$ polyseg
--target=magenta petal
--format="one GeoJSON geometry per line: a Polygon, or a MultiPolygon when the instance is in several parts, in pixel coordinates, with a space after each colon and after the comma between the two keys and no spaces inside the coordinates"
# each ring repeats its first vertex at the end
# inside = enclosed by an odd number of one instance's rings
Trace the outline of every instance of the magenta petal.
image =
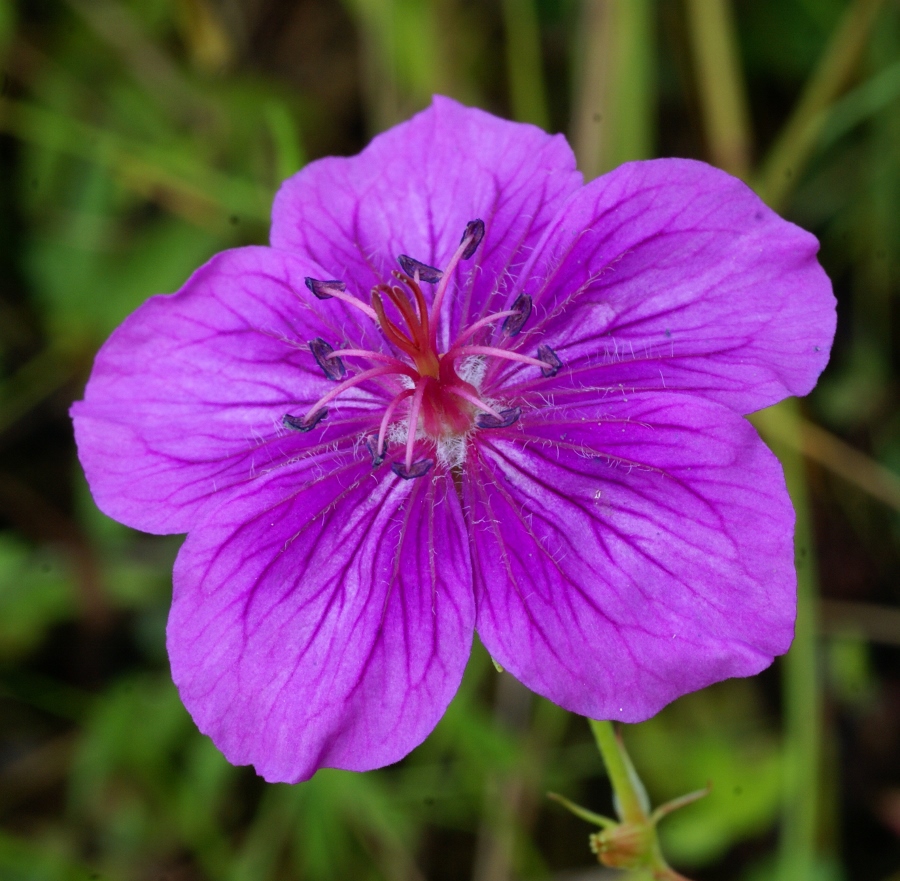
{"type": "Polygon", "coordinates": [[[323,304],[304,286],[304,275],[322,270],[314,264],[267,248],[247,248],[220,254],[193,275],[178,294],[151,298],[122,324],[98,353],[84,399],[72,407],[79,455],[96,502],[107,514],[133,527],[152,532],[185,532],[218,492],[245,481],[315,444],[355,435],[378,421],[384,400],[358,389],[342,398],[340,412],[322,422],[318,430],[304,434],[285,430],[281,421],[285,413],[301,414],[333,386],[307,347],[310,340],[321,337],[338,347],[349,331],[355,343],[374,327],[364,316],[359,327],[352,309],[336,299],[323,304]]]}
{"type": "Polygon", "coordinates": [[[587,185],[564,206],[522,277],[520,286],[534,297],[534,313],[528,331],[516,342],[527,347],[529,331],[537,341],[549,342],[570,370],[561,372],[554,387],[574,392],[585,387],[689,390],[746,414],[790,396],[807,394],[827,362],[835,327],[835,304],[829,280],[815,258],[819,245],[813,236],[774,214],[744,183],[700,162],[667,159],[626,164],[587,185]]]}
{"type": "Polygon", "coordinates": [[[452,333],[457,323],[499,306],[501,281],[505,284],[509,272],[524,263],[556,211],[581,184],[572,151],[562,136],[551,136],[533,126],[509,122],[437,95],[430,108],[379,136],[358,156],[314,161],[282,185],[273,207],[272,246],[306,254],[362,294],[375,284],[387,281],[401,254],[442,270],[454,253],[469,222],[480,218],[487,232],[473,257],[456,272],[462,291],[446,302],[452,333]]]}
{"type": "Polygon", "coordinates": [[[125,321],[99,353],[83,399],[72,407],[80,458],[98,506],[123,523],[152,532],[190,532],[176,563],[168,640],[173,676],[192,717],[233,763],[253,764],[268,781],[302,781],[324,766],[363,770],[398,761],[431,731],[459,685],[475,625],[496,660],[531,688],[573,711],[596,718],[641,721],[681,694],[727,677],[755,674],[790,645],[794,620],[793,515],[779,464],[740,414],[809,390],[828,358],[836,318],[830,284],[816,261],[817,240],[769,211],[744,184],[702,163],[668,159],[627,165],[584,187],[565,139],[436,97],[430,108],[376,138],[359,156],[315,161],[283,184],[273,208],[272,248],[246,248],[217,255],[172,296],[153,298],[125,321]],[[402,267],[401,288],[371,291],[402,267]]]}
{"type": "Polygon", "coordinates": [[[793,515],[779,463],[745,420],[723,406],[684,395],[651,393],[613,397],[591,406],[523,414],[520,433],[481,442],[466,483],[474,546],[478,633],[494,658],[527,686],[570,710],[596,719],[645,720],[676,697],[728,677],[756,674],[790,646],[795,612],[795,580],[792,543],[793,515]]]}
{"type": "Polygon", "coordinates": [[[424,739],[438,721],[458,687],[470,649],[474,620],[470,560],[460,506],[449,475],[406,481],[348,455],[316,456],[282,469],[237,492],[202,526],[191,532],[176,562],[174,599],[168,627],[168,645],[174,681],[197,724],[234,764],[252,764],[266,780],[292,782],[309,778],[320,766],[364,770],[396,762],[424,739]]]}

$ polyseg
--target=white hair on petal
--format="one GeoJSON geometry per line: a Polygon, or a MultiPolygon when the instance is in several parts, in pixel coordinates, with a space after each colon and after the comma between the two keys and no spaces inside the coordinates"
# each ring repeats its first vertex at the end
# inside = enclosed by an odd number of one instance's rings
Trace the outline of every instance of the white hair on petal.
{"type": "Polygon", "coordinates": [[[438,464],[449,469],[460,466],[465,462],[467,446],[468,435],[457,435],[441,438],[436,444],[436,453],[438,464]]]}
{"type": "MultiPolygon", "coordinates": [[[[397,421],[391,423],[388,428],[386,434],[386,444],[406,444],[408,438],[409,426],[409,421],[408,416],[401,418],[397,421]]],[[[421,436],[421,427],[416,432],[417,438],[421,436]]]]}
{"type": "Polygon", "coordinates": [[[474,356],[466,358],[462,361],[458,369],[458,374],[459,378],[472,385],[480,391],[482,381],[485,375],[487,369],[485,359],[481,357],[474,356]]]}

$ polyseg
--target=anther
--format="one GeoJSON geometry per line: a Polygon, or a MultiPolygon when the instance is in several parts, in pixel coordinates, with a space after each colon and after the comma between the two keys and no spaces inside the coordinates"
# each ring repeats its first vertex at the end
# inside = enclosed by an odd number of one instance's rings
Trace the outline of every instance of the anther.
{"type": "Polygon", "coordinates": [[[431,283],[436,283],[440,281],[443,275],[442,271],[406,255],[400,254],[397,259],[404,272],[411,278],[415,278],[417,273],[420,281],[431,283]]]}
{"type": "Polygon", "coordinates": [[[333,354],[334,348],[322,338],[316,338],[308,343],[310,350],[314,356],[316,361],[325,374],[326,378],[336,381],[342,380],[346,375],[346,369],[341,359],[333,354]]]}
{"type": "Polygon", "coordinates": [[[365,441],[366,447],[372,457],[372,467],[377,468],[384,462],[385,456],[383,450],[380,454],[378,451],[378,440],[366,436],[365,441]]]}
{"type": "Polygon", "coordinates": [[[528,294],[522,293],[517,297],[512,306],[511,310],[514,314],[508,316],[505,320],[502,326],[503,332],[508,336],[514,336],[519,333],[529,317],[532,310],[532,298],[528,294]]]}
{"type": "Polygon", "coordinates": [[[514,407],[499,411],[499,417],[488,413],[481,413],[476,418],[475,423],[478,428],[489,429],[507,428],[517,422],[521,415],[521,407],[514,407]]]}
{"type": "Polygon", "coordinates": [[[461,245],[467,238],[471,237],[471,241],[462,253],[462,259],[468,259],[472,257],[483,238],[485,231],[485,227],[484,222],[479,218],[468,223],[466,227],[460,243],[461,245]]]}
{"type": "Polygon", "coordinates": [[[309,277],[305,277],[305,283],[307,287],[317,298],[322,300],[332,298],[337,293],[342,293],[346,291],[346,284],[339,280],[319,280],[309,277]]]}
{"type": "Polygon", "coordinates": [[[437,341],[437,317],[441,315],[443,300],[448,288],[449,282],[460,260],[471,258],[484,236],[485,229],[483,220],[477,219],[467,224],[459,246],[444,270],[441,280],[435,292],[431,308],[431,312],[436,318],[430,325],[429,342],[432,349],[436,348],[437,341]]]}
{"type": "Polygon", "coordinates": [[[544,343],[538,346],[538,359],[543,362],[546,366],[541,368],[542,375],[549,378],[556,375],[563,365],[561,360],[552,348],[544,343]]]}
{"type": "Polygon", "coordinates": [[[327,414],[327,409],[323,409],[318,410],[310,417],[306,420],[302,417],[293,416],[289,414],[285,414],[282,419],[282,424],[289,429],[301,432],[308,432],[324,419],[327,414]]]}
{"type": "Polygon", "coordinates": [[[426,458],[413,463],[408,469],[404,462],[396,462],[392,463],[391,468],[396,475],[404,479],[409,480],[424,476],[434,465],[434,460],[426,458]]]}

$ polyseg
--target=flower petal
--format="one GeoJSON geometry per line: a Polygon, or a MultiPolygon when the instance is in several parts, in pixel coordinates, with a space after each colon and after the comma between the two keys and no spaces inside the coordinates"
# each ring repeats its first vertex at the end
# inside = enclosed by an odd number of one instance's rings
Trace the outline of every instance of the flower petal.
{"type": "Polygon", "coordinates": [[[723,406],[685,395],[649,393],[607,398],[599,405],[523,413],[520,429],[479,435],[478,454],[470,457],[466,489],[474,551],[478,633],[494,659],[530,688],[570,710],[593,718],[635,722],[648,718],[674,698],[725,678],[756,674],[790,646],[795,612],[795,579],[792,542],[793,514],[779,464],[745,420],[723,406]]]}
{"type": "Polygon", "coordinates": [[[120,326],[99,352],[83,400],[72,407],[79,455],[96,502],[104,512],[130,526],[152,532],[186,532],[216,493],[296,455],[311,445],[358,433],[379,419],[377,390],[345,394],[331,415],[309,434],[286,431],[281,420],[285,413],[301,414],[336,384],[325,376],[307,343],[320,336],[336,347],[349,331],[357,344],[364,333],[351,308],[338,300],[318,301],[304,284],[304,275],[322,270],[314,264],[268,248],[246,248],[220,254],[196,272],[176,295],[152,297],[120,326]]]}
{"type": "Polygon", "coordinates": [[[817,239],[775,214],[742,182],[701,162],[669,159],[629,163],[587,185],[563,207],[519,284],[533,296],[534,316],[516,342],[519,349],[548,342],[567,366],[553,383],[570,400],[595,394],[595,388],[664,389],[690,391],[747,414],[788,396],[807,394],[827,362],[835,326],[835,304],[829,280],[816,260],[817,239]]]}
{"type": "Polygon", "coordinates": [[[432,479],[400,480],[384,467],[376,473],[347,452],[319,455],[284,468],[233,494],[206,524],[190,533],[176,562],[174,599],[168,627],[168,646],[174,680],[193,719],[233,764],[251,764],[269,781],[297,782],[324,766],[366,770],[397,761],[422,741],[434,727],[459,686],[470,648],[474,622],[470,559],[460,507],[449,475],[439,474],[432,479]]]}
{"type": "Polygon", "coordinates": [[[486,234],[473,258],[462,263],[456,274],[461,291],[445,301],[444,346],[461,321],[469,322],[484,311],[500,307],[491,303],[510,270],[524,262],[557,210],[582,183],[571,150],[562,135],[550,136],[534,126],[509,122],[437,95],[430,108],[375,138],[358,156],[314,161],[283,184],[274,202],[271,245],[308,255],[361,293],[389,278],[401,254],[442,270],[454,253],[469,222],[479,218],[485,222],[486,234]]]}

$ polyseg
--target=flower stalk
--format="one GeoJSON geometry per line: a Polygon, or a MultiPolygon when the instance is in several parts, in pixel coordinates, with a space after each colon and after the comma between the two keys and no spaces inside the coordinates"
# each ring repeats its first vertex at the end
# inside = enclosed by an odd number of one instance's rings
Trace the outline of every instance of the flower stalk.
{"type": "Polygon", "coordinates": [[[647,795],[620,737],[610,721],[588,720],[612,786],[618,821],[590,811],[555,793],[548,795],[578,817],[599,827],[601,831],[589,836],[590,847],[602,865],[633,871],[634,877],[648,881],[689,881],[668,866],[662,854],[656,827],[664,816],[701,798],[709,792],[709,787],[672,800],[651,811],[647,795]]]}

